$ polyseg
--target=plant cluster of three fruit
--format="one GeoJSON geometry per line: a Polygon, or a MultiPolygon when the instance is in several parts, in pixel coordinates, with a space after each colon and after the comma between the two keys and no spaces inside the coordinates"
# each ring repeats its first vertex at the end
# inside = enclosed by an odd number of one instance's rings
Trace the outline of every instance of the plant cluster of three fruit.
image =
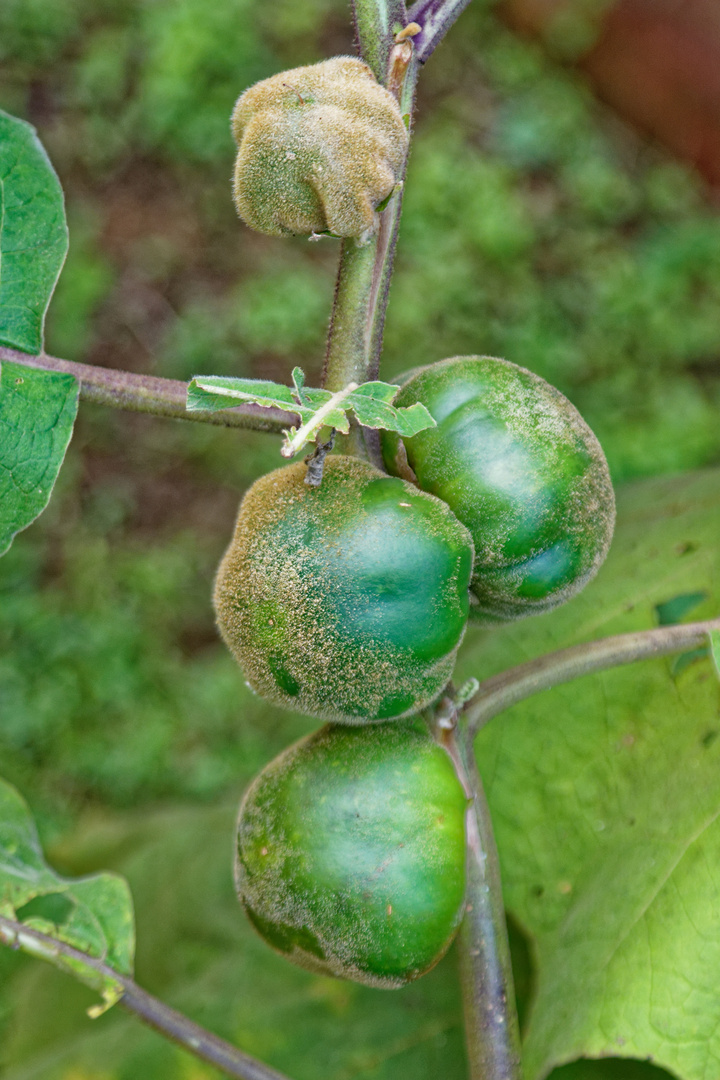
{"type": "MultiPolygon", "coordinates": [[[[381,438],[386,473],[357,458],[330,455],[320,487],[306,486],[304,464],[289,465],[258,480],[241,503],[235,534],[217,574],[215,604],[220,631],[255,691],[276,704],[331,722],[272,762],[251,785],[240,809],[236,866],[239,895],[254,926],[274,948],[305,966],[378,986],[397,987],[427,971],[445,953],[460,923],[465,885],[465,796],[449,757],[417,715],[439,697],[448,683],[468,620],[489,624],[545,611],[570,598],[596,573],[608,549],[614,522],[614,500],[605,458],[594,435],[568,400],[533,373],[500,359],[473,356],[452,358],[411,373],[395,398],[399,407],[422,401],[437,423],[408,440],[386,431],[381,438]]],[[[406,153],[407,136],[395,100],[357,59],[339,58],[267,79],[241,96],[233,118],[239,149],[235,180],[235,202],[247,223],[273,234],[324,231],[364,238],[376,228],[377,208],[392,190],[406,153]]]]}

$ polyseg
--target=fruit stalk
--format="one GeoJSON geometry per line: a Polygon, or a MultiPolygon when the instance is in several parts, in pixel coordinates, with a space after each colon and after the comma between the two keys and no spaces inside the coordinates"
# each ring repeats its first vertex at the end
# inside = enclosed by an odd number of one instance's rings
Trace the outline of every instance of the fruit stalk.
{"type": "Polygon", "coordinates": [[[469,1080],[522,1080],[520,1037],[498,859],[489,810],[475,761],[472,738],[465,724],[457,719],[452,708],[438,728],[438,734],[453,760],[459,778],[470,801],[466,818],[467,840],[467,887],[464,916],[458,935],[458,946],[469,1074],[469,1080]]]}

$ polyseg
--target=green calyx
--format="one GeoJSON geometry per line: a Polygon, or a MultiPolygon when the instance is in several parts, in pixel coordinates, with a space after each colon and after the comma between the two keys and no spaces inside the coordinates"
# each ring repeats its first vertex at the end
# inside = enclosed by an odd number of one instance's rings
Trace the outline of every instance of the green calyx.
{"type": "Polygon", "coordinates": [[[258,776],[243,799],[238,822],[236,875],[238,894],[255,928],[273,948],[305,967],[379,987],[395,988],[423,974],[439,960],[450,944],[460,920],[465,886],[465,796],[446,752],[418,727],[406,722],[376,729],[327,726],[284,752],[258,776]]]}
{"type": "Polygon", "coordinates": [[[404,441],[389,431],[382,434],[383,457],[389,472],[413,479],[419,487],[445,501],[472,533],[475,549],[471,618],[487,622],[510,619],[548,610],[573,596],[595,575],[606,555],[614,529],[614,495],[605,457],[595,436],[574,407],[561,393],[532,372],[500,359],[474,356],[451,358],[414,372],[395,397],[396,406],[422,401],[438,425],[404,441]]]}
{"type": "Polygon", "coordinates": [[[417,713],[439,695],[450,676],[468,616],[473,549],[469,533],[442,502],[356,458],[329,456],[319,488],[305,485],[305,465],[295,464],[268,474],[253,485],[241,505],[234,536],[219,568],[214,596],[219,629],[255,691],[277,704],[327,720],[363,724],[417,713]]]}
{"type": "Polygon", "coordinates": [[[377,208],[388,199],[401,177],[408,148],[408,134],[396,98],[377,82],[369,66],[354,57],[336,57],[317,64],[286,71],[253,85],[240,96],[232,116],[233,133],[238,146],[234,178],[234,197],[239,215],[252,229],[271,235],[309,235],[326,233],[365,240],[377,231],[379,221],[377,208]]]}

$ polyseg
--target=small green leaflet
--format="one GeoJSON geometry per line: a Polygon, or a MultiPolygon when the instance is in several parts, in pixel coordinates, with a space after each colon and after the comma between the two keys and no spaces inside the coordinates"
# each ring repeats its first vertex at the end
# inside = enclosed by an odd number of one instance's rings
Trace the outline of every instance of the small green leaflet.
{"type": "Polygon", "coordinates": [[[73,376],[40,370],[6,361],[0,366],[0,556],[7,551],[16,533],[28,526],[42,511],[48,503],[72,433],[78,402],[78,384],[73,376]]]}
{"type": "Polygon", "coordinates": [[[714,661],[718,676],[720,677],[720,630],[713,630],[709,632],[710,650],[714,661]]]}
{"type": "Polygon", "coordinates": [[[316,437],[322,428],[334,428],[343,435],[349,432],[349,413],[353,412],[358,422],[363,426],[394,431],[406,439],[436,424],[421,402],[405,408],[396,408],[391,404],[399,387],[379,381],[372,381],[359,385],[352,383],[338,393],[305,387],[303,370],[296,368],[292,372],[293,387],[268,381],[216,376],[197,376],[188,384],[187,411],[216,411],[244,403],[252,403],[268,408],[277,408],[294,413],[300,418],[301,426],[284,432],[286,439],[282,449],[283,456],[292,457],[316,437]]]}
{"type": "Polygon", "coordinates": [[[94,1017],[120,999],[123,987],[119,981],[77,958],[64,955],[53,947],[53,942],[65,943],[90,958],[101,961],[120,975],[132,976],[135,937],[132,899],[126,881],[115,874],[105,873],[72,880],[60,877],[45,862],[35,826],[25,802],[12,786],[0,779],[0,943],[18,947],[67,971],[101,993],[106,1004],[90,1012],[94,1017]],[[20,924],[29,931],[25,934],[5,920],[20,924]],[[34,930],[53,941],[32,936],[34,930]]]}
{"type": "Polygon", "coordinates": [[[0,110],[0,344],[34,355],[41,352],[43,345],[43,328],[46,311],[67,252],[68,237],[62,188],[55,172],[32,126],[0,110]]]}

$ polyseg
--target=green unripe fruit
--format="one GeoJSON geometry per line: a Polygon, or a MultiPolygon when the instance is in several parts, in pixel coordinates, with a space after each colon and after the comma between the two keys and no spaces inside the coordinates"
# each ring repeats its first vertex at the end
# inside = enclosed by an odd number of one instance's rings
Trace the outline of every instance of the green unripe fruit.
{"type": "Polygon", "coordinates": [[[227,644],[240,663],[251,687],[272,702],[324,719],[355,723],[407,716],[423,708],[441,692],[451,673],[468,616],[473,549],[470,535],[444,504],[404,481],[388,477],[365,462],[350,457],[329,456],[320,488],[304,484],[306,469],[302,463],[274,471],[256,482],[242,501],[233,538],[218,570],[214,598],[219,628],[227,644]]]}
{"type": "Polygon", "coordinates": [[[254,926],[269,944],[292,960],[319,973],[334,974],[379,987],[396,988],[428,971],[448,949],[460,920],[465,887],[465,796],[446,752],[418,729],[402,722],[377,729],[327,726],[285,751],[257,777],[244,798],[239,815],[236,872],[238,893],[254,926]]]}
{"type": "Polygon", "coordinates": [[[614,526],[615,504],[607,463],[597,439],[575,408],[561,393],[536,374],[501,359],[471,356],[448,359],[413,372],[396,396],[394,405],[406,406],[420,400],[430,411],[438,425],[402,442],[395,433],[382,432],[383,458],[390,473],[414,478],[419,487],[445,501],[473,535],[475,560],[471,589],[475,599],[469,615],[477,621],[507,620],[549,610],[577,593],[597,572],[608,550],[614,526]]]}
{"type": "Polygon", "coordinates": [[[233,133],[238,146],[234,178],[234,197],[239,215],[252,229],[271,235],[332,233],[339,236],[365,239],[377,231],[379,221],[376,208],[389,197],[402,174],[408,146],[408,133],[395,97],[377,82],[370,68],[359,59],[341,56],[313,65],[282,72],[249,88],[239,97],[232,116],[233,133]]]}

